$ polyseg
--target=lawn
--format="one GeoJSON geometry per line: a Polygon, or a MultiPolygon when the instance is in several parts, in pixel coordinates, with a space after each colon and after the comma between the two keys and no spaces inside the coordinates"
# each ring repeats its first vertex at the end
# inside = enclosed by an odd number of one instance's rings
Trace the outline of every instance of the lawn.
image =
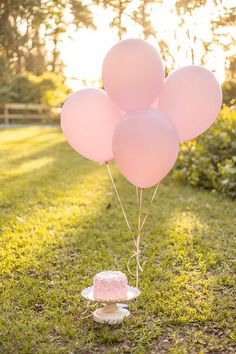
{"type": "MultiPolygon", "coordinates": [[[[234,328],[235,314],[235,281],[233,263],[235,258],[236,202],[219,194],[191,188],[178,183],[170,176],[160,186],[151,213],[143,231],[141,262],[145,270],[140,276],[140,287],[142,291],[140,297],[129,305],[133,316],[125,320],[122,325],[111,326],[98,324],[81,313],[86,309],[86,302],[80,295],[80,291],[91,284],[95,273],[102,270],[115,269],[126,272],[127,261],[133,251],[133,244],[125,224],[105,168],[79,157],[66,143],[59,129],[31,127],[0,131],[0,207],[0,248],[1,270],[0,293],[0,353],[188,353],[236,353],[234,328]]],[[[135,189],[111,166],[128,215],[134,226],[137,220],[137,205],[135,189]]],[[[144,190],[144,213],[151,191],[144,190]]],[[[129,275],[129,282],[134,285],[135,280],[129,275]]]]}

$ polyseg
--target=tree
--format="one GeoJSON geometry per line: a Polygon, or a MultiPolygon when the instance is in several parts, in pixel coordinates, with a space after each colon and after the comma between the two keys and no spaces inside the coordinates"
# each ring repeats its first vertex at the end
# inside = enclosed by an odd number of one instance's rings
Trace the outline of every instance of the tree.
{"type": "MultiPolygon", "coordinates": [[[[175,4],[175,8],[180,20],[180,26],[184,26],[186,29],[186,34],[189,44],[186,53],[190,60],[191,64],[197,64],[196,59],[196,46],[199,41],[202,45],[202,49],[207,49],[209,44],[209,43],[203,41],[199,36],[196,30],[194,30],[198,28],[198,23],[194,22],[194,15],[195,11],[205,6],[208,0],[177,0],[175,4]],[[191,29],[187,23],[192,21],[194,23],[191,29]]],[[[200,60],[203,61],[202,57],[200,60]]]]}
{"type": "Polygon", "coordinates": [[[231,80],[235,79],[236,65],[236,55],[235,36],[235,32],[229,30],[235,28],[236,18],[236,7],[231,7],[223,6],[221,9],[221,15],[212,21],[212,30],[214,42],[218,45],[222,47],[226,55],[226,73],[227,79],[231,80]]]}
{"type": "Polygon", "coordinates": [[[42,10],[40,6],[40,1],[34,0],[26,0],[23,2],[19,0],[0,0],[0,20],[1,24],[0,41],[0,52],[1,56],[8,58],[11,66],[13,66],[16,72],[20,72],[24,64],[24,59],[29,51],[29,47],[33,38],[35,38],[35,20],[41,17],[42,13],[42,10]]]}
{"type": "Polygon", "coordinates": [[[88,7],[83,4],[81,0],[0,0],[0,20],[1,24],[0,37],[0,55],[9,59],[10,66],[15,73],[20,73],[26,70],[30,70],[35,74],[40,75],[50,63],[50,71],[57,71],[62,68],[62,64],[59,58],[59,45],[62,35],[66,33],[68,24],[65,18],[65,13],[70,14],[72,23],[77,29],[82,26],[94,28],[92,16],[91,12],[88,7]],[[48,56],[46,52],[46,41],[51,41],[53,44],[53,48],[49,64],[48,60],[48,56]],[[44,35],[41,34],[44,29],[44,35]]]}
{"type": "Polygon", "coordinates": [[[227,79],[232,80],[236,80],[236,57],[234,54],[233,56],[229,56],[227,59],[226,74],[227,79]]]}
{"type": "Polygon", "coordinates": [[[114,16],[110,24],[111,28],[116,28],[119,40],[121,40],[123,36],[126,32],[127,30],[123,22],[123,20],[126,16],[126,18],[130,18],[130,16],[126,11],[128,6],[131,2],[133,0],[97,0],[93,1],[98,5],[100,5],[100,4],[105,8],[111,8],[114,12],[114,16]]]}
{"type": "Polygon", "coordinates": [[[130,19],[134,21],[136,24],[141,25],[143,38],[146,40],[150,37],[152,36],[156,38],[157,38],[158,44],[161,50],[163,58],[168,64],[166,68],[167,73],[169,72],[169,68],[173,66],[173,62],[174,62],[172,55],[170,53],[169,48],[167,43],[164,39],[159,37],[159,33],[154,28],[151,20],[150,17],[152,10],[152,4],[161,3],[162,5],[163,1],[164,0],[140,0],[139,6],[129,15],[130,19]]]}
{"type": "Polygon", "coordinates": [[[177,12],[180,16],[185,14],[187,13],[192,14],[194,10],[203,6],[206,5],[207,1],[208,0],[177,0],[175,3],[175,7],[177,12]]]}
{"type": "MultiPolygon", "coordinates": [[[[209,25],[211,29],[212,39],[208,41],[204,41],[193,28],[188,28],[186,21],[188,18],[194,21],[194,14],[198,9],[203,8],[208,4],[208,0],[177,0],[175,4],[176,11],[181,21],[181,25],[185,25],[187,29],[186,32],[189,42],[189,48],[192,65],[196,63],[197,44],[200,44],[202,48],[202,55],[200,59],[200,64],[204,65],[207,59],[207,56],[210,51],[213,51],[216,45],[220,45],[224,50],[230,52],[232,46],[233,38],[228,28],[235,25],[236,19],[236,8],[224,5],[224,2],[217,0],[213,0],[214,6],[208,16],[209,20],[209,25]]],[[[196,30],[198,26],[198,23],[196,23],[196,30]]],[[[206,11],[210,11],[207,8],[206,11]]]]}
{"type": "Polygon", "coordinates": [[[65,17],[65,12],[68,11],[72,17],[71,23],[74,25],[77,30],[83,27],[96,29],[93,23],[93,19],[92,14],[88,7],[84,5],[80,0],[52,0],[47,2],[47,5],[45,11],[48,15],[48,21],[46,25],[46,35],[48,39],[52,42],[53,48],[51,53],[50,68],[52,72],[58,72],[62,70],[63,64],[60,58],[60,51],[59,46],[62,41],[62,36],[66,33],[68,22],[65,17]]]}
{"type": "Polygon", "coordinates": [[[155,36],[156,32],[152,25],[152,23],[150,19],[150,14],[151,10],[150,5],[156,1],[154,0],[141,0],[137,10],[134,10],[131,16],[135,23],[139,24],[142,28],[143,35],[144,39],[148,39],[151,35],[155,36]]]}

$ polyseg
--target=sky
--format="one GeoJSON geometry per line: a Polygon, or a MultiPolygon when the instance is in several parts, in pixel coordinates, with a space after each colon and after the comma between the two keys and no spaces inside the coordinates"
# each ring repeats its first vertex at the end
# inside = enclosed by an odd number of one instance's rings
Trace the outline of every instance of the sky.
{"type": "MultiPolygon", "coordinates": [[[[65,64],[65,74],[68,79],[68,85],[75,91],[85,86],[98,87],[101,79],[101,69],[103,60],[107,52],[118,40],[116,29],[110,27],[110,23],[114,14],[111,9],[105,9],[99,6],[91,6],[94,18],[94,22],[97,28],[96,30],[83,28],[78,31],[75,30],[73,26],[68,24],[68,29],[62,41],[60,49],[61,53],[61,57],[65,64]]],[[[197,41],[195,49],[196,57],[196,64],[200,64],[202,50],[201,41],[211,41],[212,37],[210,27],[210,20],[211,16],[217,16],[217,10],[210,0],[206,8],[195,11],[194,16],[186,18],[186,26],[180,26],[178,16],[170,9],[173,9],[173,0],[165,0],[165,6],[158,4],[151,4],[151,19],[153,27],[157,31],[159,40],[162,37],[170,46],[170,50],[175,59],[175,70],[191,63],[189,48],[189,40],[186,35],[186,29],[189,28],[196,37],[197,41]],[[173,36],[174,30],[176,33],[176,40],[173,36]]],[[[225,74],[225,51],[219,46],[213,46],[207,58],[206,67],[212,71],[220,82],[223,82],[225,74]]],[[[123,38],[142,38],[142,30],[140,26],[136,25],[127,18],[124,18],[124,23],[127,28],[127,32],[123,38]]],[[[159,51],[158,40],[152,36],[148,41],[159,51]]],[[[138,0],[133,0],[128,8],[128,12],[138,6],[138,0]]],[[[233,2],[225,0],[224,4],[231,6],[233,2]]],[[[68,22],[70,22],[70,15],[66,14],[68,22]]],[[[234,27],[235,35],[236,37],[236,30],[234,27]]]]}

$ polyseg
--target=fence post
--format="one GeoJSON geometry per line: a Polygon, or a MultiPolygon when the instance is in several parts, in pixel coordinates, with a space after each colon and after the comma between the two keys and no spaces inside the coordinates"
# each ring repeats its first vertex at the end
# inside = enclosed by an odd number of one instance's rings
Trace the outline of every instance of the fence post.
{"type": "Polygon", "coordinates": [[[4,120],[5,124],[9,124],[9,117],[8,106],[6,103],[4,106],[4,120]]]}
{"type": "MultiPolygon", "coordinates": [[[[39,115],[40,115],[41,117],[42,113],[43,112],[41,106],[38,110],[39,115]]],[[[42,116],[40,121],[42,122],[40,123],[44,123],[43,122],[42,116]]]]}

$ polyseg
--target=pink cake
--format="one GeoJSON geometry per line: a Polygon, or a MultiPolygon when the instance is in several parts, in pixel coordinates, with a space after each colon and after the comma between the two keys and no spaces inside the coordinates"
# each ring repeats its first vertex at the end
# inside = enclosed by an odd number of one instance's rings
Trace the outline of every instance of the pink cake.
{"type": "Polygon", "coordinates": [[[106,301],[115,301],[119,300],[124,299],[127,297],[128,284],[127,278],[125,274],[119,271],[104,271],[95,275],[93,280],[93,284],[94,288],[93,293],[94,299],[106,301]]]}

